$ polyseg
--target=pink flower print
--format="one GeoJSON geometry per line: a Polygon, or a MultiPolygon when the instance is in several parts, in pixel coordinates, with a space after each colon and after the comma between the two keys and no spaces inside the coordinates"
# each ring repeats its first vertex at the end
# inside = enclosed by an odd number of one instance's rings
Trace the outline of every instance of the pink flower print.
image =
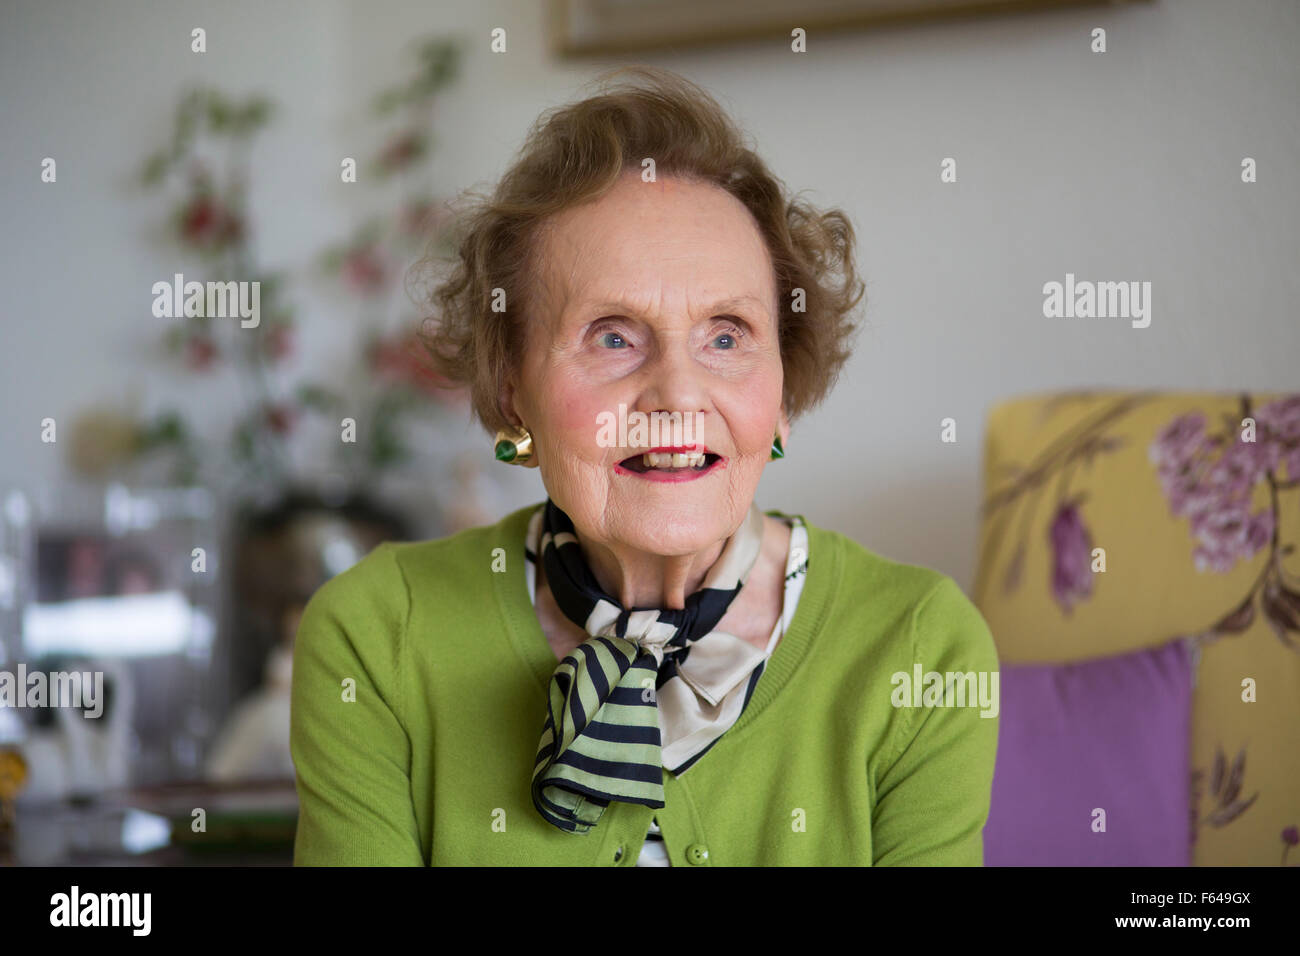
{"type": "Polygon", "coordinates": [[[1286,470],[1288,482],[1300,480],[1300,395],[1293,395],[1270,403],[1260,408],[1254,416],[1275,456],[1273,467],[1283,464],[1286,470]]]}
{"type": "Polygon", "coordinates": [[[1071,614],[1073,605],[1092,596],[1092,573],[1090,568],[1092,545],[1091,537],[1078,508],[1078,499],[1061,504],[1048,531],[1053,550],[1052,590],[1054,598],[1067,614],[1071,614]]]}
{"type": "Polygon", "coordinates": [[[1275,518],[1271,509],[1265,509],[1253,515],[1248,514],[1248,502],[1222,502],[1220,507],[1206,511],[1193,519],[1191,529],[1199,544],[1194,550],[1194,558],[1198,571],[1212,570],[1217,573],[1229,573],[1239,560],[1251,558],[1270,542],[1275,518]]]}

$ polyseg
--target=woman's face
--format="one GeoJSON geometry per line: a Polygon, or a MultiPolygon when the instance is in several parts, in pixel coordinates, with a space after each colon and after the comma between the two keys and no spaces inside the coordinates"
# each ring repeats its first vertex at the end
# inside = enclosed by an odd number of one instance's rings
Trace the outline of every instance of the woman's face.
{"type": "Polygon", "coordinates": [[[741,202],[715,186],[672,178],[646,183],[631,170],[603,198],[552,217],[542,234],[520,380],[503,394],[505,410],[531,429],[538,464],[547,492],[587,540],[664,555],[687,555],[703,550],[732,534],[749,510],[776,432],[787,438],[773,266],[757,226],[741,202]],[[681,413],[680,422],[693,424],[693,443],[720,458],[702,473],[638,472],[619,464],[640,450],[682,444],[667,427],[643,440],[634,433],[635,413],[681,413]],[[621,405],[628,430],[620,446],[617,428],[621,405]]]}

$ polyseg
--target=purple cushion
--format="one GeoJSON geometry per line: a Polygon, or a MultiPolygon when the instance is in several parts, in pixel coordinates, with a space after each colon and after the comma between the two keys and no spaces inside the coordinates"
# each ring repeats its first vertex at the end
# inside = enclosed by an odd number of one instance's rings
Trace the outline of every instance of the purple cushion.
{"type": "Polygon", "coordinates": [[[1191,860],[1189,810],[1189,741],[1192,673],[1190,658],[1181,640],[1161,647],[1082,663],[1005,667],[1001,668],[999,739],[989,817],[984,832],[985,866],[1188,866],[1191,860]],[[1093,808],[1104,808],[1106,832],[1093,832],[1093,808]]]}

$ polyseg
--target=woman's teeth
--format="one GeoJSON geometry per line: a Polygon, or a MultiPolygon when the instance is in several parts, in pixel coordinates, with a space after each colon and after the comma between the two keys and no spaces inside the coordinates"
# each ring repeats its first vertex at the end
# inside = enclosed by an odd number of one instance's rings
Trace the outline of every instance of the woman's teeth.
{"type": "Polygon", "coordinates": [[[647,453],[642,456],[642,464],[647,468],[697,468],[704,466],[706,458],[705,453],[647,453]]]}

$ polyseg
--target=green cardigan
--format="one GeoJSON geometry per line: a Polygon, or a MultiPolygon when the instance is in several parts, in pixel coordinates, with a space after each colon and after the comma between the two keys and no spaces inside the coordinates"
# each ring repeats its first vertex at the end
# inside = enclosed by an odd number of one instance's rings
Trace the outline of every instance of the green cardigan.
{"type": "Polygon", "coordinates": [[[294,858],[297,865],[635,865],[652,816],[657,817],[672,865],[981,865],[999,722],[976,707],[894,706],[897,672],[995,672],[999,662],[986,622],[951,578],[935,571],[882,558],[838,533],[809,525],[808,576],[790,629],[778,643],[742,717],[704,757],[679,778],[664,771],[665,808],[613,802],[589,834],[564,833],[542,820],[531,803],[530,779],[545,717],[547,682],[557,665],[526,592],[524,542],[531,504],[492,524],[430,541],[385,543],[317,590],[304,611],[294,648],[290,738],[300,806],[294,858]]]}

